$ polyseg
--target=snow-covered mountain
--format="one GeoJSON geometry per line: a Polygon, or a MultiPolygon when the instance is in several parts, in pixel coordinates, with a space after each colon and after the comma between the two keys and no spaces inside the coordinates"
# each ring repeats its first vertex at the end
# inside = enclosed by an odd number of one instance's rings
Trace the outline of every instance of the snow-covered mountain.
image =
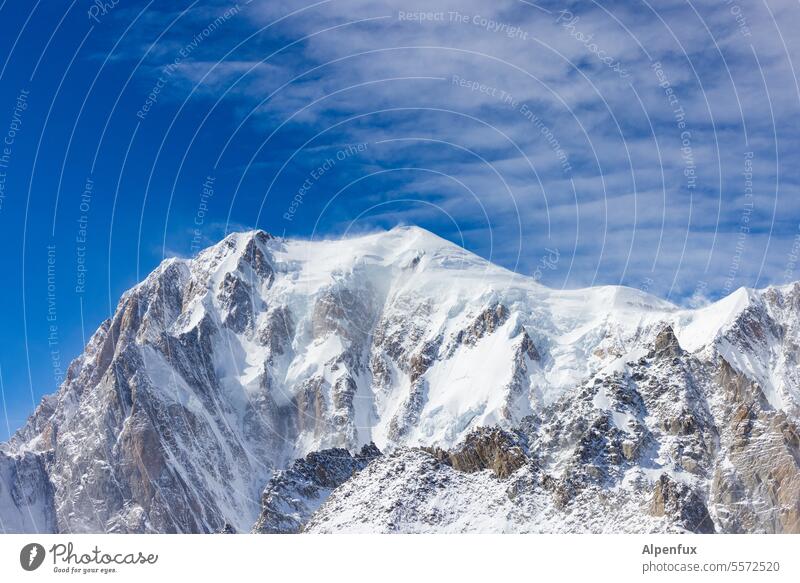
{"type": "Polygon", "coordinates": [[[24,427],[0,449],[0,528],[6,531],[110,532],[553,531],[601,531],[800,532],[800,375],[797,364],[800,336],[800,284],[756,291],[742,289],[703,310],[685,310],[643,292],[618,286],[559,292],[496,266],[422,229],[403,227],[382,233],[343,240],[310,242],[277,239],[261,231],[234,234],[192,259],[169,259],[122,297],[113,317],[101,325],[55,395],[46,397],[24,427]]]}

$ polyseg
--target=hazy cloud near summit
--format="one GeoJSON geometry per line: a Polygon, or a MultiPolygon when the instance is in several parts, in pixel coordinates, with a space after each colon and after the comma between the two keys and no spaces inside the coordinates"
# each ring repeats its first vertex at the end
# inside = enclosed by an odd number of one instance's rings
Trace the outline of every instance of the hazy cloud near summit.
{"type": "Polygon", "coordinates": [[[254,2],[242,8],[250,33],[280,40],[273,44],[242,47],[227,59],[197,58],[181,66],[183,78],[212,100],[227,90],[226,103],[249,128],[267,138],[246,173],[266,161],[276,170],[294,154],[286,172],[301,160],[324,154],[326,145],[359,142],[373,144],[341,184],[325,185],[329,195],[356,178],[375,173],[329,205],[321,199],[313,211],[330,213],[318,223],[346,228],[351,220],[386,222],[386,204],[393,205],[397,217],[449,230],[458,223],[470,248],[487,255],[490,228],[495,235],[494,258],[523,272],[531,272],[544,248],[557,245],[573,264],[547,274],[546,282],[559,287],[618,282],[679,299],[691,296],[699,285],[718,295],[735,264],[736,287],[780,283],[797,229],[797,115],[800,96],[794,70],[799,47],[788,26],[798,7],[789,1],[758,4],[729,2],[587,3],[471,2],[378,2],[333,0],[320,2],[254,2]],[[279,135],[295,135],[300,152],[270,149],[279,135]],[[745,197],[745,171],[752,171],[752,198],[745,197]],[[373,220],[369,204],[383,203],[373,220]]]}

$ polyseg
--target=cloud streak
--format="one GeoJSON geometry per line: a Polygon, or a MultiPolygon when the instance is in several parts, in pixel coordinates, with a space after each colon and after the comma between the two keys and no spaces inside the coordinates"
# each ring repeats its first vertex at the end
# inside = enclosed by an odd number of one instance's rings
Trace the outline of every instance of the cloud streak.
{"type": "MultiPolygon", "coordinates": [[[[228,213],[242,217],[258,207],[256,221],[269,228],[304,234],[311,224],[327,232],[354,220],[386,226],[395,221],[419,221],[451,238],[462,226],[472,249],[487,256],[491,231],[497,260],[524,273],[534,268],[542,248],[555,245],[575,257],[570,275],[551,273],[545,284],[570,286],[615,282],[644,288],[679,301],[691,297],[699,282],[715,296],[727,291],[731,261],[739,261],[735,285],[762,286],[780,281],[796,232],[798,174],[792,160],[797,150],[796,115],[800,98],[794,71],[798,48],[786,27],[799,8],[791,2],[740,5],[735,2],[545,3],[521,2],[369,2],[360,0],[274,3],[256,0],[241,10],[246,22],[226,34],[253,39],[225,57],[213,48],[179,66],[187,90],[234,113],[223,159],[236,175],[238,206],[228,213]],[[284,226],[278,218],[292,192],[328,149],[350,143],[370,143],[369,151],[320,181],[302,206],[309,220],[284,226]],[[752,159],[753,197],[745,197],[744,167],[748,156],[752,159]]],[[[219,42],[229,50],[235,38],[219,42]]]]}

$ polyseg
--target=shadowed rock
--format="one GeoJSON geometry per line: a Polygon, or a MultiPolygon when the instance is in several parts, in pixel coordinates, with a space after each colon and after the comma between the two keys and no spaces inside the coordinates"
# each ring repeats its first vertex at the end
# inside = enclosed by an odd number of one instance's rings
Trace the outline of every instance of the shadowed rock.
{"type": "Polygon", "coordinates": [[[508,432],[496,428],[479,428],[468,435],[462,444],[449,451],[438,448],[423,448],[439,460],[459,471],[470,473],[485,470],[492,470],[498,478],[505,479],[518,469],[525,465],[528,459],[518,437],[508,432]]]}
{"type": "Polygon", "coordinates": [[[253,533],[299,533],[307,521],[332,491],[382,454],[373,443],[364,446],[358,454],[353,455],[345,449],[337,448],[311,453],[303,459],[296,460],[289,469],[277,472],[267,485],[262,496],[262,509],[258,520],[253,528],[253,533]]]}
{"type": "Polygon", "coordinates": [[[650,505],[650,511],[653,516],[667,516],[691,532],[706,534],[715,532],[714,524],[709,515],[706,505],[697,494],[684,484],[679,484],[663,473],[656,483],[650,505]]]}

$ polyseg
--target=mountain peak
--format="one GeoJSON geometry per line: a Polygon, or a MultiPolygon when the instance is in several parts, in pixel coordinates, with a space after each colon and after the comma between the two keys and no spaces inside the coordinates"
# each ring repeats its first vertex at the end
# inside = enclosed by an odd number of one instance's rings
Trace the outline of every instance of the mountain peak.
{"type": "Polygon", "coordinates": [[[220,241],[201,251],[201,254],[213,250],[219,251],[244,250],[251,241],[255,241],[263,245],[275,238],[269,233],[260,229],[255,229],[244,231],[233,231],[229,233],[220,241]]]}
{"type": "MultiPolygon", "coordinates": [[[[0,480],[29,451],[29,472],[12,479],[34,481],[42,517],[52,529],[69,532],[214,532],[228,525],[237,531],[248,531],[259,517],[259,497],[270,477],[313,451],[338,449],[342,459],[371,441],[388,454],[373,462],[392,470],[375,483],[400,479],[390,466],[407,458],[420,468],[420,485],[432,474],[476,492],[492,485],[474,463],[449,465],[429,455],[395,453],[409,447],[438,447],[481,457],[495,446],[468,437],[481,427],[530,428],[531,434],[517,436],[531,447],[520,448],[501,479],[543,472],[519,488],[539,488],[536,497],[557,496],[551,515],[560,516],[572,495],[590,484],[646,484],[656,470],[684,482],[715,473],[717,460],[702,448],[727,432],[725,414],[742,404],[718,403],[759,389],[773,408],[796,418],[800,399],[792,331],[800,330],[800,306],[790,290],[742,291],[702,310],[682,310],[634,289],[610,286],[580,290],[549,290],[530,278],[505,270],[422,228],[405,226],[357,237],[312,241],[277,239],[261,230],[233,233],[192,259],[168,260],[123,297],[114,316],[95,333],[56,395],[37,411],[0,456],[0,480]],[[637,452],[659,447],[647,439],[663,440],[656,467],[637,465],[637,452]],[[718,374],[719,356],[731,369],[718,374]]],[[[0,484],[0,519],[21,525],[35,497],[3,498],[20,485],[0,484]]],[[[321,462],[320,467],[345,469],[342,480],[358,480],[361,463],[321,462]]],[[[320,500],[300,505],[312,513],[320,500]]],[[[508,503],[505,485],[498,500],[508,503]]],[[[737,469],[745,474],[758,464],[737,469]]]]}

